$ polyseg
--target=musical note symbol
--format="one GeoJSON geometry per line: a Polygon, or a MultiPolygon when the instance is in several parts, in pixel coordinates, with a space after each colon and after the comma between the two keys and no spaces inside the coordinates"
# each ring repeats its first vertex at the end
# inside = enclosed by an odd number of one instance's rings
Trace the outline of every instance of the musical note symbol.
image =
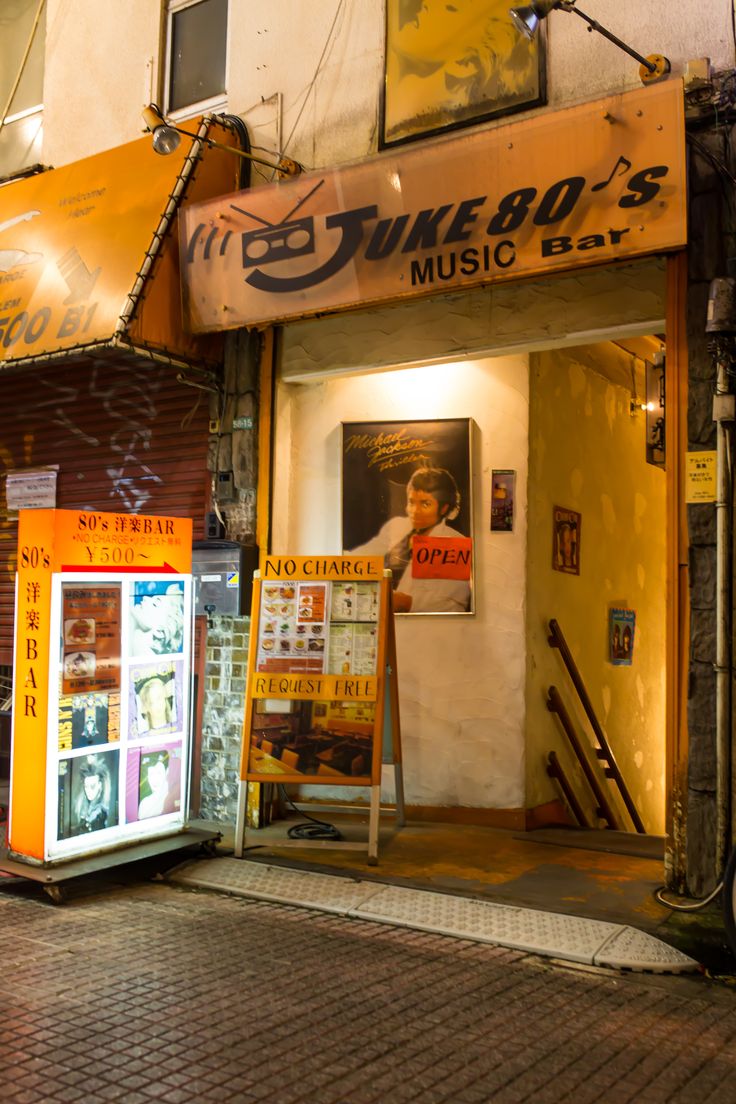
{"type": "Polygon", "coordinates": [[[622,175],[631,168],[631,162],[621,155],[613,168],[608,178],[604,181],[597,183],[591,187],[591,191],[599,191],[606,187],[611,181],[616,174],[619,166],[623,166],[620,175],[622,175]]]}

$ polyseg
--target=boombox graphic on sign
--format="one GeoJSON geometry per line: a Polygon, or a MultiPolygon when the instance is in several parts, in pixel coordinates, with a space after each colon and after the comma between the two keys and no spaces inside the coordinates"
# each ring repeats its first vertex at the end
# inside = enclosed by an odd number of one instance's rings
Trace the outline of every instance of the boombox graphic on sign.
{"type": "Polygon", "coordinates": [[[315,252],[314,219],[307,217],[247,232],[242,233],[242,252],[244,268],[298,257],[315,252]]]}

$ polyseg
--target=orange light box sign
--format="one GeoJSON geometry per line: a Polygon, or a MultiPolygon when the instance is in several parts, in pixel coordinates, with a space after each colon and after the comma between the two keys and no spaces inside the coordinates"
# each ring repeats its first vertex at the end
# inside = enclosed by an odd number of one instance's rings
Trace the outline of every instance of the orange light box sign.
{"type": "Polygon", "coordinates": [[[16,605],[10,831],[9,846],[14,853],[38,861],[44,860],[49,697],[50,681],[59,677],[59,648],[52,636],[52,583],[55,573],[88,573],[99,581],[108,573],[188,574],[191,570],[192,521],[187,519],[68,510],[37,509],[19,511],[16,605]]]}
{"type": "Polygon", "coordinates": [[[193,332],[215,331],[312,315],[331,310],[570,269],[682,247],[686,242],[685,135],[682,82],[673,81],[497,127],[429,142],[335,170],[312,172],[291,180],[192,205],[179,218],[185,316],[193,332]]]}
{"type": "MultiPolygon", "coordinates": [[[[184,163],[183,154],[164,158],[155,153],[150,136],[21,181],[0,190],[0,363],[112,339],[148,250],[159,246],[154,236],[184,163]]],[[[176,350],[181,341],[178,272],[165,246],[151,290],[156,298],[157,314],[141,333],[141,323],[134,323],[136,336],[176,350]],[[162,265],[167,275],[159,277],[162,265]]],[[[225,151],[209,152],[190,191],[197,199],[232,187],[234,158],[225,151]]],[[[217,139],[227,142],[235,139],[218,133],[217,139]]],[[[143,306],[138,313],[151,314],[143,306]]]]}
{"type": "Polygon", "coordinates": [[[51,621],[52,557],[53,540],[51,527],[55,510],[21,510],[19,516],[14,663],[14,687],[11,791],[12,816],[9,843],[11,849],[40,861],[44,858],[45,782],[48,713],[49,649],[51,621]]]}
{"type": "Polygon", "coordinates": [[[44,353],[111,338],[122,310],[180,168],[180,158],[162,158],[154,152],[150,140],[143,139],[25,180],[1,191],[0,206],[0,360],[44,353]]]}
{"type": "MultiPolygon", "coordinates": [[[[55,571],[139,571],[189,573],[191,569],[192,523],[189,519],[70,510],[54,512],[56,516],[53,552],[53,567],[55,571]]],[[[32,514],[48,511],[28,511],[32,514]]]]}

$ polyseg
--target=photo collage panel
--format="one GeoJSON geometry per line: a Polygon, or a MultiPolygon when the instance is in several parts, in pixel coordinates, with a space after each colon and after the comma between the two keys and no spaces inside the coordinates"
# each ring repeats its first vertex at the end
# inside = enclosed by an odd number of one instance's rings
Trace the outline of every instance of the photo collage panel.
{"type": "Polygon", "coordinates": [[[60,667],[56,745],[57,761],[57,842],[93,833],[124,834],[126,826],[182,814],[188,725],[189,633],[189,583],[175,576],[163,580],[142,578],[111,582],[61,582],[60,667]]]}

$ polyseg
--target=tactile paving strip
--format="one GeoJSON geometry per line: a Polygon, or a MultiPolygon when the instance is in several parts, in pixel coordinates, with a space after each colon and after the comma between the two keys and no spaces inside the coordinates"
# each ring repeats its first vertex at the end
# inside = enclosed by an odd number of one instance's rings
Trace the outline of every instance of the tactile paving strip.
{"type": "Polygon", "coordinates": [[[680,972],[684,969],[693,969],[698,966],[692,959],[648,933],[623,925],[600,949],[594,959],[595,965],[651,972],[680,972]]]}
{"type": "Polygon", "coordinates": [[[444,934],[457,936],[590,964],[599,948],[616,933],[618,925],[566,915],[500,905],[478,900],[398,887],[387,887],[353,911],[356,916],[444,934]]]}
{"type": "Polygon", "coordinates": [[[168,880],[180,884],[212,889],[264,900],[290,904],[346,915],[383,887],[374,883],[356,881],[351,879],[264,865],[233,858],[225,857],[191,862],[177,868],[168,875],[168,880]]]}
{"type": "Polygon", "coordinates": [[[296,870],[225,857],[192,861],[170,872],[167,879],[177,884],[213,890],[473,940],[590,965],[653,972],[680,973],[699,969],[696,961],[650,935],[630,927],[576,916],[497,904],[493,902],[296,870]]]}

